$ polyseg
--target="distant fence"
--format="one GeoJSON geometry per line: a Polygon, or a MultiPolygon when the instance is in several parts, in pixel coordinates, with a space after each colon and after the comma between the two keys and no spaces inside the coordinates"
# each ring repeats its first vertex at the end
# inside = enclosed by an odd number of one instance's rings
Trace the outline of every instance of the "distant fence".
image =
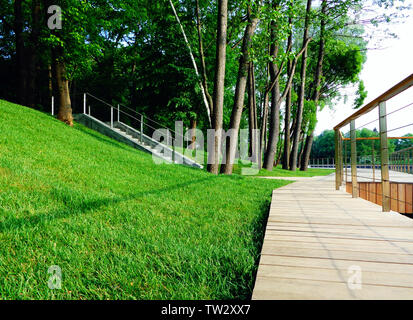
{"type": "Polygon", "coordinates": [[[413,137],[408,137],[399,135],[388,137],[389,133],[395,134],[413,127],[413,101],[401,106],[397,104],[395,110],[387,111],[387,102],[403,93],[413,85],[413,74],[408,77],[350,116],[334,127],[335,133],[335,157],[334,161],[336,188],[337,190],[345,184],[347,192],[351,193],[354,198],[360,197],[381,205],[384,212],[392,210],[402,213],[413,213],[412,205],[413,191],[413,146],[394,152],[390,152],[390,140],[407,141],[412,141],[413,137]],[[356,137],[357,130],[370,127],[378,126],[377,137],[356,137]],[[358,147],[363,148],[362,157],[357,153],[358,147]],[[364,123],[363,118],[373,117],[374,119],[364,123]],[[361,121],[364,125],[356,126],[356,121],[361,121]],[[388,118],[389,116],[396,117],[396,120],[388,118]],[[345,130],[348,125],[349,129],[345,130]]]}

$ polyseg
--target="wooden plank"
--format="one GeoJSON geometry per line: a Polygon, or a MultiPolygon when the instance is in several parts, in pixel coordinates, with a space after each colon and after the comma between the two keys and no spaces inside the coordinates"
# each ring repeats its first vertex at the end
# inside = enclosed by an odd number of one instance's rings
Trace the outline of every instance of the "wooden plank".
{"type": "Polygon", "coordinates": [[[406,213],[413,213],[413,185],[411,184],[406,184],[406,213]]]}
{"type": "Polygon", "coordinates": [[[316,258],[299,257],[277,256],[264,255],[261,259],[260,266],[263,265],[288,266],[304,267],[321,269],[320,272],[324,269],[342,269],[346,270],[353,265],[357,264],[365,272],[383,272],[383,271],[394,274],[408,274],[413,277],[413,265],[399,264],[384,264],[380,262],[357,261],[357,262],[349,260],[336,260],[316,258]]]}
{"type": "Polygon", "coordinates": [[[398,203],[397,199],[398,195],[398,184],[394,183],[391,183],[390,186],[390,195],[391,201],[390,199],[391,206],[391,210],[398,212],[398,203]]]}
{"type": "Polygon", "coordinates": [[[413,264],[413,256],[408,254],[399,254],[375,252],[363,252],[339,250],[312,249],[302,248],[295,248],[275,246],[272,247],[268,246],[263,246],[262,251],[262,255],[288,256],[295,257],[305,257],[338,260],[364,261],[371,262],[397,263],[404,264],[413,264]]]}
{"type": "Polygon", "coordinates": [[[382,206],[382,184],[380,183],[379,182],[376,186],[376,193],[377,195],[376,204],[382,206]]]}
{"type": "Polygon", "coordinates": [[[406,185],[402,183],[400,184],[399,182],[398,187],[398,198],[397,196],[398,202],[398,212],[401,213],[406,213],[405,202],[406,185]]]}
{"type": "MultiPolygon", "coordinates": [[[[291,279],[326,281],[337,282],[346,282],[349,277],[349,265],[348,268],[325,268],[321,270],[319,268],[305,267],[289,266],[267,265],[263,265],[258,274],[257,277],[262,278],[279,278],[279,277],[291,279]]],[[[411,274],[401,273],[392,273],[383,271],[379,272],[369,272],[360,267],[363,285],[380,285],[413,288],[413,279],[411,274]]]]}
{"type": "Polygon", "coordinates": [[[377,183],[369,183],[368,186],[368,196],[367,200],[373,202],[373,203],[377,203],[377,193],[376,189],[377,183]]]}
{"type": "Polygon", "coordinates": [[[338,282],[279,278],[257,278],[257,290],[254,290],[253,299],[266,300],[300,300],[304,299],[323,300],[327,299],[336,300],[336,299],[343,300],[365,299],[368,300],[374,299],[387,300],[409,300],[413,299],[413,289],[397,287],[373,285],[363,285],[360,290],[351,290],[346,283],[338,282]],[[278,290],[273,290],[275,286],[278,290]]]}
{"type": "Polygon", "coordinates": [[[329,237],[325,238],[316,237],[298,236],[270,235],[266,236],[266,242],[270,243],[275,242],[281,244],[286,244],[283,246],[288,246],[297,243],[303,247],[307,247],[316,244],[322,244],[327,246],[337,245],[337,249],[343,248],[345,247],[355,249],[359,249],[359,251],[365,251],[365,248],[369,248],[372,246],[379,247],[381,252],[400,252],[413,253],[413,242],[399,241],[389,241],[370,239],[362,239],[340,238],[333,238],[329,237]]]}
{"type": "MultiPolygon", "coordinates": [[[[371,202],[372,198],[367,191],[378,190],[381,184],[363,183],[361,195],[368,199],[355,198],[343,191],[335,191],[334,176],[328,179],[324,178],[297,182],[274,191],[267,224],[253,295],[253,299],[413,299],[413,220],[394,212],[384,213],[381,207],[371,202]],[[349,287],[348,282],[350,275],[349,268],[360,267],[362,291],[349,287]]],[[[406,202],[408,192],[413,190],[406,186],[403,190],[395,185],[392,192],[404,192],[406,202]]]]}
{"type": "Polygon", "coordinates": [[[363,199],[367,200],[367,183],[363,182],[360,182],[358,183],[359,187],[359,196],[363,199]]]}

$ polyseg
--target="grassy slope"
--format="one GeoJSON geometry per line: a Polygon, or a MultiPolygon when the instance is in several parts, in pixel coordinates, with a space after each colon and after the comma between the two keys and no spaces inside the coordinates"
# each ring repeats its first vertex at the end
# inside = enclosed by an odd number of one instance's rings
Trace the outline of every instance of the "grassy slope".
{"type": "Polygon", "coordinates": [[[257,179],[238,176],[214,176],[200,170],[174,165],[154,165],[151,156],[116,142],[79,125],[71,128],[45,114],[0,100],[0,299],[26,298],[37,299],[205,299],[248,298],[252,289],[265,221],[272,190],[288,183],[284,181],[257,179]],[[59,265],[63,275],[62,290],[51,290],[46,286],[50,275],[46,272],[51,265],[59,265]]]}

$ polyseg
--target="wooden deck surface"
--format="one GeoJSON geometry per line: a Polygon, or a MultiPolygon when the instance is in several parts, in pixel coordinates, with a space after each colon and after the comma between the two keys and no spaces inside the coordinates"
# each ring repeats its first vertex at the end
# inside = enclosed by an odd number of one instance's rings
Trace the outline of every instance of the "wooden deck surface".
{"type": "Polygon", "coordinates": [[[354,199],[344,191],[335,191],[334,175],[304,179],[281,188],[274,190],[255,286],[252,299],[413,299],[413,220],[397,213],[383,213],[380,206],[359,198],[354,199]]]}

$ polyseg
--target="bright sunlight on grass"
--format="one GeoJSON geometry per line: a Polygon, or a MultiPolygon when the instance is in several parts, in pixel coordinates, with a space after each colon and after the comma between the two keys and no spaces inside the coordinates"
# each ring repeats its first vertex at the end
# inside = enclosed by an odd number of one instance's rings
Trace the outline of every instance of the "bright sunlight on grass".
{"type": "Polygon", "coordinates": [[[237,176],[214,176],[204,171],[176,165],[154,165],[151,156],[105,137],[80,125],[71,128],[49,116],[36,111],[0,100],[0,298],[5,299],[216,299],[249,298],[251,294],[272,190],[290,182],[237,176]],[[47,271],[51,265],[58,265],[62,271],[63,280],[61,290],[50,290],[46,284],[50,276],[47,271]]]}

